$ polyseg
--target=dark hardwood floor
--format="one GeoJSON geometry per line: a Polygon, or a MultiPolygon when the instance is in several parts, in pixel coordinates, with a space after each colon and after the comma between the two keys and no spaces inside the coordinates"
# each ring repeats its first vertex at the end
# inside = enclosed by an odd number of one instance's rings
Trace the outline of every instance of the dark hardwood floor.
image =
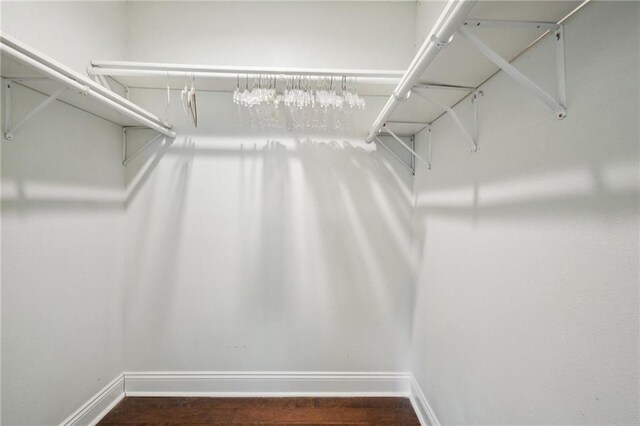
{"type": "Polygon", "coordinates": [[[419,421],[408,398],[369,397],[361,398],[215,398],[199,397],[193,398],[171,397],[126,397],[100,421],[98,425],[191,425],[290,425],[294,424],[303,425],[419,425],[419,421]]]}

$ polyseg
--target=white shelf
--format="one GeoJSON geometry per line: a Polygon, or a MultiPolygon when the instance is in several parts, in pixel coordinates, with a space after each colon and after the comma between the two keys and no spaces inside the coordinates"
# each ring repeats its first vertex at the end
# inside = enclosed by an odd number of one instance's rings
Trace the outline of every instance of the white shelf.
{"type": "MultiPolygon", "coordinates": [[[[122,126],[142,126],[151,128],[170,137],[176,136],[170,125],[158,117],[135,104],[54,60],[40,53],[21,42],[3,33],[0,37],[0,48],[2,49],[0,74],[10,84],[16,83],[34,90],[48,96],[52,96],[62,88],[67,88],[56,99],[122,126]]],[[[22,117],[12,117],[17,121],[22,117]]]]}
{"type": "MultiPolygon", "coordinates": [[[[420,77],[419,83],[430,83],[440,85],[450,85],[478,87],[500,69],[485,57],[460,35],[456,34],[450,44],[443,49],[420,77]]],[[[468,15],[465,20],[489,20],[557,23],[582,5],[582,0],[561,1],[477,2],[468,15]]],[[[541,37],[548,30],[544,28],[500,28],[479,26],[470,30],[508,62],[513,60],[541,37]]],[[[389,119],[397,121],[432,122],[444,113],[444,109],[431,104],[417,96],[413,95],[408,99],[401,101],[389,119]]],[[[456,104],[472,92],[467,92],[432,89],[427,92],[429,97],[450,107],[456,104]]],[[[555,64],[549,63],[549,72],[554,74],[555,64]]]]}
{"type": "MultiPolygon", "coordinates": [[[[108,76],[129,87],[163,89],[168,85],[173,89],[182,89],[195,75],[196,89],[204,91],[232,92],[236,88],[238,75],[240,75],[240,88],[244,87],[246,74],[307,75],[358,76],[359,94],[366,96],[390,96],[404,74],[403,70],[299,69],[221,66],[96,60],[92,62],[89,74],[108,76]]],[[[456,36],[451,44],[440,53],[434,62],[419,79],[417,83],[435,86],[449,85],[476,88],[497,71],[498,67],[479,53],[462,37],[456,36]]],[[[478,2],[468,15],[467,19],[490,19],[526,21],[558,22],[582,3],[578,0],[566,1],[478,2]]],[[[545,33],[546,29],[534,28],[525,29],[479,28],[473,30],[500,55],[511,61],[545,33]]],[[[443,109],[428,103],[416,95],[400,103],[390,120],[407,122],[430,123],[444,113],[443,109]]],[[[472,92],[472,90],[447,90],[436,86],[426,90],[429,97],[442,104],[453,106],[472,92]]],[[[408,136],[423,127],[417,126],[393,126],[401,135],[408,136]]]]}

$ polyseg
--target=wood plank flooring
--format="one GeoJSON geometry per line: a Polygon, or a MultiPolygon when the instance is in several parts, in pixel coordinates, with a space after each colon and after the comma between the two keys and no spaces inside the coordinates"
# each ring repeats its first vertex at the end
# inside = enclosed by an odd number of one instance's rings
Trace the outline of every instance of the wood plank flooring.
{"type": "Polygon", "coordinates": [[[171,397],[126,397],[103,418],[98,425],[116,425],[138,426],[147,425],[214,425],[218,426],[227,425],[361,425],[419,425],[419,421],[408,398],[377,397],[355,398],[217,398],[199,397],[193,398],[171,397]]]}

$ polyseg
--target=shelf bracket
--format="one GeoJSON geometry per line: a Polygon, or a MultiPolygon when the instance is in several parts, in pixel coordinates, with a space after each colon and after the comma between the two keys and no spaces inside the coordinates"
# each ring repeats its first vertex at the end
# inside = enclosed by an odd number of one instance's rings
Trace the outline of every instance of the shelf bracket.
{"type": "Polygon", "coordinates": [[[466,39],[482,54],[490,60],[508,75],[541,101],[553,112],[558,119],[563,119],[566,115],[565,63],[564,58],[564,39],[563,26],[558,24],[535,22],[501,21],[466,21],[459,29],[459,34],[466,39]],[[556,100],[537,85],[467,29],[470,26],[477,27],[486,26],[516,28],[538,28],[554,31],[556,47],[556,90],[556,100]]]}
{"type": "Polygon", "coordinates": [[[113,91],[105,76],[103,75],[97,74],[96,77],[98,81],[101,85],[109,90],[113,91]]]}
{"type": "MultiPolygon", "coordinates": [[[[416,176],[415,175],[416,164],[416,160],[415,156],[411,156],[411,161],[412,175],[416,176]]],[[[413,135],[410,137],[411,145],[412,148],[415,152],[415,135],[413,135]]],[[[431,165],[427,166],[430,167],[430,166],[431,165]]]]}
{"type": "Polygon", "coordinates": [[[36,106],[20,121],[17,124],[13,125],[12,120],[12,80],[5,80],[5,128],[6,130],[4,135],[7,140],[13,140],[16,133],[21,128],[31,119],[43,110],[62,95],[67,88],[63,87],[59,89],[36,106]]]}
{"type": "Polygon", "coordinates": [[[431,123],[427,122],[409,121],[396,121],[388,120],[390,121],[386,121],[387,125],[396,126],[420,126],[419,130],[415,131],[412,136],[414,136],[431,126],[431,123]]]}
{"type": "Polygon", "coordinates": [[[136,151],[130,155],[127,154],[128,150],[128,132],[134,130],[154,130],[146,127],[132,126],[126,126],[122,128],[122,163],[124,167],[131,161],[138,156],[165,135],[158,133],[150,139],[140,148],[136,151]]]}
{"type": "Polygon", "coordinates": [[[426,167],[430,170],[431,169],[432,159],[432,130],[430,126],[427,130],[428,130],[428,167],[426,167]]]}
{"type": "Polygon", "coordinates": [[[376,136],[374,139],[376,142],[376,144],[381,146],[382,147],[395,159],[404,167],[411,172],[412,176],[413,175],[415,174],[415,169],[404,161],[396,154],[389,148],[376,136]]]}
{"type": "Polygon", "coordinates": [[[478,147],[478,127],[477,123],[478,117],[478,99],[484,93],[478,90],[473,92],[472,99],[474,113],[473,128],[473,135],[470,134],[462,122],[462,121],[454,109],[442,103],[430,98],[420,91],[423,88],[417,87],[413,87],[412,92],[429,102],[447,111],[451,116],[455,123],[461,130],[465,138],[471,146],[471,152],[476,152],[478,147]]]}
{"type": "Polygon", "coordinates": [[[493,20],[477,19],[468,19],[463,22],[462,26],[472,28],[502,28],[525,29],[534,29],[551,30],[555,31],[560,25],[552,22],[526,21],[493,20]]]}
{"type": "Polygon", "coordinates": [[[393,132],[387,127],[386,122],[382,129],[384,130],[397,141],[406,149],[413,154],[414,157],[422,162],[426,167],[430,169],[431,167],[430,163],[422,158],[419,154],[416,153],[414,149],[413,149],[408,145],[400,138],[393,132]]]}

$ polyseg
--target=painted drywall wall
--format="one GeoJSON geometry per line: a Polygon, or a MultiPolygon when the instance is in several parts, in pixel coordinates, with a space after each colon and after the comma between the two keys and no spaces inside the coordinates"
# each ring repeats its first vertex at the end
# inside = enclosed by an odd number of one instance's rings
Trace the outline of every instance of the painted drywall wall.
{"type": "Polygon", "coordinates": [[[428,35],[434,27],[440,16],[443,12],[447,4],[447,1],[429,0],[419,0],[416,5],[416,12],[415,16],[416,20],[415,37],[415,46],[416,52],[425,41],[428,35]]]}
{"type": "MultiPolygon", "coordinates": [[[[122,291],[124,260],[124,175],[121,163],[121,129],[115,125],[60,103],[55,103],[20,130],[12,142],[2,140],[2,424],[13,425],[58,424],[123,371],[123,334],[122,291]]],[[[14,115],[20,117],[44,97],[14,84],[14,115]]]]}
{"type": "MultiPolygon", "coordinates": [[[[392,158],[342,131],[325,134],[294,130],[253,128],[248,114],[238,111],[229,93],[202,93],[199,102],[200,123],[197,131],[186,124],[176,95],[169,114],[179,133],[173,144],[141,154],[128,165],[128,232],[131,242],[126,290],[126,367],[128,371],[406,371],[412,268],[410,264],[411,176],[392,158]]],[[[133,90],[132,97],[141,104],[162,111],[165,94],[157,90],[133,90]]],[[[352,131],[359,134],[373,119],[385,99],[374,100],[371,108],[351,119],[352,131]]]]}
{"type": "MultiPolygon", "coordinates": [[[[2,196],[2,425],[48,425],[60,423],[123,371],[123,340],[122,287],[124,279],[124,169],[121,164],[121,127],[59,102],[55,102],[20,129],[13,141],[1,140],[2,196]]],[[[123,3],[65,2],[3,2],[0,6],[3,30],[81,72],[95,52],[123,57],[126,15],[123,3]]],[[[18,120],[45,98],[41,95],[13,83],[13,119],[18,120]]]]}
{"type": "Polygon", "coordinates": [[[128,2],[128,59],[137,61],[254,66],[377,69],[406,69],[413,56],[415,36],[415,2],[289,2],[128,2]]]}
{"type": "MultiPolygon", "coordinates": [[[[566,25],[568,117],[557,122],[551,113],[501,72],[484,85],[480,108],[480,149],[472,155],[448,115],[436,121],[433,130],[433,170],[418,169],[416,180],[415,236],[420,237],[418,279],[412,329],[412,370],[441,424],[638,424],[638,209],[639,147],[638,50],[640,6],[637,2],[591,2],[573,17],[566,25]]],[[[513,63],[553,94],[555,81],[553,41],[548,37],[513,63]]],[[[470,123],[471,111],[469,99],[456,107],[465,122],[470,123]]],[[[425,137],[418,137],[419,150],[425,152],[425,137]]]]}
{"type": "Polygon", "coordinates": [[[120,1],[3,1],[0,5],[0,23],[2,31],[18,39],[45,54],[52,57],[82,74],[86,74],[86,69],[92,59],[99,57],[107,57],[120,60],[124,59],[126,48],[127,27],[126,2],[120,1]]]}
{"type": "MultiPolygon", "coordinates": [[[[176,91],[167,116],[179,129],[175,143],[161,150],[151,149],[128,164],[128,217],[131,240],[126,297],[126,366],[128,370],[242,370],[396,371],[406,369],[410,292],[410,174],[385,153],[375,153],[356,136],[365,133],[386,98],[370,98],[366,113],[355,113],[340,127],[322,135],[312,130],[296,129],[296,117],[279,112],[274,129],[265,128],[255,116],[238,111],[229,93],[199,93],[199,128],[195,130],[185,122],[176,91]]],[[[413,56],[415,3],[238,2],[128,3],[129,33],[128,58],[144,61],[302,67],[404,69],[413,56]]],[[[164,117],[165,94],[159,90],[132,90],[133,99],[164,117]]],[[[131,153],[145,142],[142,134],[131,144],[131,153]]]]}

